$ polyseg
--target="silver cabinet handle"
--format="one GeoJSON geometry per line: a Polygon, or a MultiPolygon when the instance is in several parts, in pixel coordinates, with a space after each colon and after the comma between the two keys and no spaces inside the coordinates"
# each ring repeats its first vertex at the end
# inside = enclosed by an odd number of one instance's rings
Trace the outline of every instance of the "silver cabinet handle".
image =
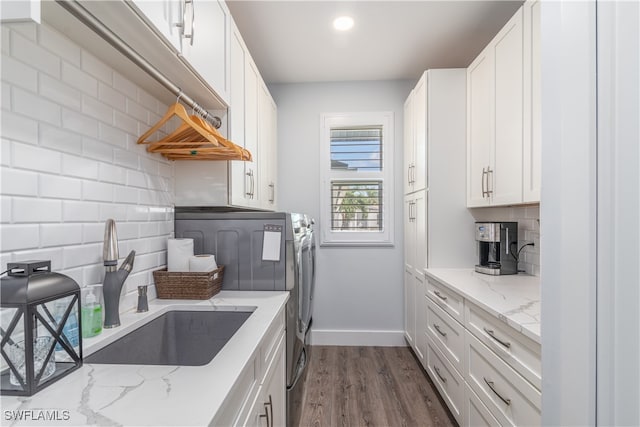
{"type": "Polygon", "coordinates": [[[435,371],[437,375],[443,383],[446,383],[447,381],[447,379],[441,375],[441,374],[437,366],[435,365],[433,365],[435,371]]]}
{"type": "Polygon", "coordinates": [[[502,345],[507,348],[510,348],[511,344],[512,343],[508,342],[502,340],[495,336],[495,334],[493,330],[488,329],[485,327],[484,326],[484,331],[493,339],[502,345]]]}
{"type": "Polygon", "coordinates": [[[269,200],[269,202],[274,203],[275,201],[275,185],[274,183],[270,183],[269,186],[271,189],[271,196],[269,200]]]}
{"type": "Polygon", "coordinates": [[[440,326],[434,323],[433,325],[436,330],[441,336],[446,337],[447,333],[442,331],[440,328],[440,326]]]}
{"type": "Polygon", "coordinates": [[[410,187],[411,184],[411,164],[409,164],[407,170],[407,182],[410,187]]]}
{"type": "Polygon", "coordinates": [[[411,183],[414,184],[415,182],[415,164],[412,164],[411,169],[411,183]]]}
{"type": "Polygon", "coordinates": [[[488,166],[486,175],[487,177],[487,186],[486,184],[487,190],[487,197],[494,193],[493,192],[492,187],[494,186],[490,186],[489,174],[493,174],[494,171],[488,166]]]}
{"type": "Polygon", "coordinates": [[[245,178],[245,184],[246,188],[245,195],[251,197],[251,184],[252,170],[247,171],[249,172],[245,172],[246,177],[248,177],[248,182],[245,178]]]}
{"type": "Polygon", "coordinates": [[[190,40],[190,45],[193,46],[195,28],[194,24],[195,20],[195,7],[194,0],[184,0],[185,8],[183,12],[183,26],[184,24],[183,33],[183,37],[190,40]],[[186,28],[186,21],[185,17],[186,13],[186,7],[187,3],[191,5],[191,23],[190,27],[191,31],[188,35],[185,30],[186,28]]]}
{"type": "Polygon", "coordinates": [[[511,404],[511,400],[509,399],[504,398],[500,393],[498,393],[494,386],[494,382],[492,381],[488,381],[484,376],[483,378],[484,380],[487,385],[496,396],[502,400],[505,404],[509,406],[511,404]]]}
{"type": "Polygon", "coordinates": [[[269,407],[271,424],[272,426],[274,425],[273,414],[273,407],[272,396],[270,393],[269,397],[269,401],[268,405],[269,407]]]}
{"type": "Polygon", "coordinates": [[[252,169],[251,180],[251,198],[253,199],[255,195],[255,176],[253,171],[252,169]]]}
{"type": "Polygon", "coordinates": [[[268,412],[267,406],[265,403],[264,410],[264,414],[260,414],[259,418],[266,418],[267,423],[267,427],[270,427],[269,413],[268,412]]]}
{"type": "Polygon", "coordinates": [[[483,167],[481,180],[482,190],[482,197],[484,198],[486,194],[485,185],[485,179],[486,171],[484,167],[483,167]]]}
{"type": "Polygon", "coordinates": [[[433,293],[439,298],[444,301],[448,300],[447,299],[447,297],[441,294],[438,290],[434,290],[433,293]]]}

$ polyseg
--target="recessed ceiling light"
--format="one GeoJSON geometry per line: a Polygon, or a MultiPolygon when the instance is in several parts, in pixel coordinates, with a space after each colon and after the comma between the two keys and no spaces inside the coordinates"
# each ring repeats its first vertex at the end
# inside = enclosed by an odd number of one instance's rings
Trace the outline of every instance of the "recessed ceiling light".
{"type": "Polygon", "coordinates": [[[354,21],[351,17],[347,16],[342,16],[337,18],[333,21],[333,25],[336,30],[341,31],[346,31],[351,29],[354,25],[354,21]]]}

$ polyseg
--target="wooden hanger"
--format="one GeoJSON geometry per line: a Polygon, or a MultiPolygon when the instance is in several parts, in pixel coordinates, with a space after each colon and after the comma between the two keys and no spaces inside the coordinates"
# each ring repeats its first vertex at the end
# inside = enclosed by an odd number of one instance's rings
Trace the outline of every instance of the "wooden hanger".
{"type": "Polygon", "coordinates": [[[240,160],[251,161],[252,157],[250,152],[223,137],[220,133],[205,120],[196,115],[189,115],[184,107],[179,102],[179,97],[177,102],[171,105],[163,117],[137,140],[138,144],[147,144],[147,152],[159,152],[169,159],[196,159],[219,160],[240,160]],[[148,138],[155,133],[167,122],[177,116],[182,122],[173,132],[157,141],[149,141],[148,138]]]}

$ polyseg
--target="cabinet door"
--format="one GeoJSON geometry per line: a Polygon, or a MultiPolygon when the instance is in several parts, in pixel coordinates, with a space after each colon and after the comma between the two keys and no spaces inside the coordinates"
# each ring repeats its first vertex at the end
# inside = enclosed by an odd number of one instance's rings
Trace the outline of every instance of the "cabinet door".
{"type": "Polygon", "coordinates": [[[157,1],[133,0],[134,5],[147,21],[149,21],[162,36],[176,51],[181,52],[182,48],[182,44],[181,29],[175,24],[181,24],[184,18],[180,0],[165,0],[157,1]]]}
{"type": "Polygon", "coordinates": [[[427,266],[427,237],[426,233],[427,227],[427,219],[426,214],[427,210],[426,201],[426,190],[421,190],[423,191],[416,192],[413,196],[414,225],[412,233],[412,237],[414,240],[414,258],[413,263],[414,271],[414,275],[421,277],[424,273],[423,271],[427,266]]]}
{"type": "Polygon", "coordinates": [[[263,208],[271,210],[275,209],[275,192],[276,156],[275,135],[274,131],[275,125],[275,105],[266,86],[262,83],[259,90],[259,146],[261,163],[260,166],[260,204],[263,208]]]}
{"type": "Polygon", "coordinates": [[[187,21],[193,21],[185,23],[187,31],[191,31],[191,38],[184,38],[182,52],[185,58],[203,79],[224,99],[228,99],[228,82],[227,55],[229,51],[230,33],[229,27],[230,21],[230,15],[224,2],[207,0],[193,0],[193,2],[187,3],[185,17],[187,21]]]}
{"type": "Polygon", "coordinates": [[[405,196],[404,232],[404,251],[405,249],[404,258],[405,266],[413,273],[416,266],[416,247],[415,230],[416,226],[415,219],[415,204],[414,195],[405,196]]]}
{"type": "Polygon", "coordinates": [[[493,146],[493,106],[494,100],[493,91],[494,84],[493,80],[494,76],[493,49],[488,45],[467,69],[467,207],[487,206],[491,200],[486,196],[488,176],[487,170],[492,163],[491,159],[493,146]]]}
{"type": "Polygon", "coordinates": [[[528,203],[540,202],[541,174],[541,93],[540,32],[540,0],[527,1],[523,6],[524,20],[524,85],[525,93],[524,111],[525,125],[523,148],[523,202],[528,203]]]}
{"type": "Polygon", "coordinates": [[[425,282],[424,276],[414,276],[415,296],[414,300],[416,305],[415,312],[415,322],[416,326],[415,335],[415,352],[418,358],[424,367],[426,366],[427,334],[427,300],[425,282]]]}
{"type": "Polygon", "coordinates": [[[426,107],[427,105],[427,85],[426,83],[427,75],[425,72],[414,89],[413,104],[413,113],[414,149],[414,168],[413,172],[414,176],[413,191],[424,189],[426,187],[427,137],[426,121],[427,115],[426,107]]]}
{"type": "Polygon", "coordinates": [[[414,92],[412,91],[405,102],[404,107],[404,167],[403,171],[404,187],[404,193],[407,194],[413,191],[412,175],[413,171],[414,148],[413,129],[413,96],[414,92]]]}
{"type": "Polygon", "coordinates": [[[259,163],[258,134],[259,123],[258,122],[259,96],[259,73],[254,63],[251,59],[249,55],[245,52],[245,148],[251,152],[253,160],[252,162],[244,162],[245,166],[245,197],[246,201],[249,206],[259,206],[259,163]]]}
{"type": "Polygon", "coordinates": [[[522,203],[522,154],[523,132],[523,15],[521,7],[494,39],[495,87],[495,110],[494,165],[489,174],[492,204],[522,203]]]}
{"type": "Polygon", "coordinates": [[[414,347],[416,327],[415,320],[415,288],[413,280],[413,274],[405,268],[404,277],[404,297],[405,315],[405,336],[409,344],[414,347]]]}
{"type": "MultiPolygon", "coordinates": [[[[239,32],[234,26],[231,36],[230,57],[230,106],[229,110],[230,130],[230,138],[235,144],[245,147],[245,67],[246,63],[245,58],[245,50],[243,41],[239,32]]],[[[246,201],[246,195],[245,162],[235,161],[228,162],[230,170],[229,177],[229,182],[230,203],[233,205],[245,205],[246,201]]]]}

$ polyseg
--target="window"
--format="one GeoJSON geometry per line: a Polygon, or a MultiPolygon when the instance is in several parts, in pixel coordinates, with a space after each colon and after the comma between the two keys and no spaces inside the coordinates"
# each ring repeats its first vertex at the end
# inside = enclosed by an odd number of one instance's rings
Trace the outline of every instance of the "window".
{"type": "Polygon", "coordinates": [[[321,245],[393,245],[392,203],[393,199],[393,113],[376,113],[326,114],[322,116],[321,169],[322,178],[321,201],[322,210],[321,221],[321,245]]]}

